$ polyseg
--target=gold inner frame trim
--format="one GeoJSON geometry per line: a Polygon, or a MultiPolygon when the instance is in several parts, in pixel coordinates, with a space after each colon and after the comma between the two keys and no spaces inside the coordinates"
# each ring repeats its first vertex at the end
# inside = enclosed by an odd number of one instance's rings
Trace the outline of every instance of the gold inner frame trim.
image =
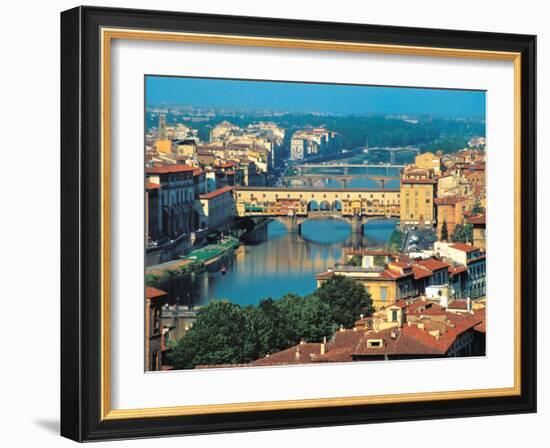
{"type": "Polygon", "coordinates": [[[101,420],[178,416],[275,410],[298,409],[407,402],[512,396],[521,394],[521,225],[521,53],[447,48],[293,39],[286,39],[193,33],[164,32],[129,29],[101,28],[101,177],[101,261],[101,363],[101,420]],[[110,382],[111,375],[110,362],[110,183],[110,48],[113,39],[119,39],[263,47],[403,55],[435,57],[447,57],[514,61],[514,137],[515,187],[514,204],[515,215],[514,228],[514,284],[514,387],[432,392],[274,401],[127,409],[116,410],[110,408],[110,382]]]}

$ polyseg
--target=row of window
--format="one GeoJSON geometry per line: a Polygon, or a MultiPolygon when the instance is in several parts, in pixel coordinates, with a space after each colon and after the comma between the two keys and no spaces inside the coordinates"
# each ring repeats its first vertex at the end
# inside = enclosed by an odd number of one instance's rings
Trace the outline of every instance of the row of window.
{"type": "MultiPolygon", "coordinates": [[[[311,198],[315,199],[317,194],[313,193],[312,192],[311,197],[311,198]]],[[[263,193],[261,197],[266,198],[267,197],[267,193],[263,193]]],[[[279,199],[279,194],[275,192],[275,197],[279,199]]],[[[347,194],[345,198],[351,198],[351,194],[347,194]]],[[[299,198],[301,199],[304,197],[303,194],[299,194],[299,198]]],[[[243,193],[238,193],[238,197],[241,198],[243,193]]],[[[340,195],[336,194],[333,196],[338,199],[340,195]]],[[[397,193],[396,192],[396,197],[399,198],[401,194],[397,193]]],[[[292,194],[287,194],[287,198],[291,198],[292,194]]],[[[362,194],[357,194],[358,198],[362,198],[362,194]]],[[[375,195],[371,194],[370,193],[370,198],[373,199],[375,195]]],[[[385,198],[385,194],[381,194],[380,198],[385,198]]],[[[328,196],[325,194],[323,194],[323,198],[325,198],[328,196]]]]}

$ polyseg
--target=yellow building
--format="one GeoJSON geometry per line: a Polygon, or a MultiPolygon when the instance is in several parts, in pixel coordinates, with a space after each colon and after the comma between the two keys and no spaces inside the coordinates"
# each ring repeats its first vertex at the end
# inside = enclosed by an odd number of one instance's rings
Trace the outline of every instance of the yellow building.
{"type": "Polygon", "coordinates": [[[465,214],[471,210],[472,206],[472,197],[450,196],[435,199],[437,211],[437,235],[440,240],[443,226],[443,222],[445,222],[447,227],[448,237],[450,238],[455,231],[457,225],[463,225],[465,220],[465,214]]]}
{"type": "Polygon", "coordinates": [[[435,224],[434,202],[436,181],[431,170],[415,168],[404,172],[401,180],[400,197],[401,195],[400,208],[400,215],[401,225],[413,225],[429,227],[435,224]]]}
{"type": "Polygon", "coordinates": [[[191,141],[184,141],[184,142],[177,144],[177,154],[182,157],[191,158],[195,156],[197,152],[197,146],[195,142],[191,141]]]}
{"type": "Polygon", "coordinates": [[[156,143],[156,149],[158,153],[172,154],[172,144],[171,140],[157,140],[156,143]]]}
{"type": "Polygon", "coordinates": [[[441,171],[441,159],[438,155],[434,155],[432,152],[428,152],[419,155],[415,157],[415,165],[417,168],[424,169],[433,170],[436,175],[439,175],[441,171]]]}
{"type": "Polygon", "coordinates": [[[396,261],[392,261],[385,267],[376,267],[368,268],[348,266],[340,266],[317,275],[317,287],[319,287],[326,281],[335,275],[339,275],[351,278],[356,281],[362,284],[369,293],[373,301],[373,305],[376,309],[385,308],[392,305],[400,299],[410,298],[418,294],[414,282],[414,274],[412,265],[408,263],[396,261]]]}
{"type": "Polygon", "coordinates": [[[468,223],[473,226],[473,242],[474,246],[478,247],[486,251],[486,219],[484,214],[483,214],[473,216],[468,219],[468,223]]]}

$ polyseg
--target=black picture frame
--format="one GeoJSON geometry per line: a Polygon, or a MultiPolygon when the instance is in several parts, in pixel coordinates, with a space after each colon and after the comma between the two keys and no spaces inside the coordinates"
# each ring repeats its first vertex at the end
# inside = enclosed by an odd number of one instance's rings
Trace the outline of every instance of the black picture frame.
{"type": "Polygon", "coordinates": [[[61,435],[79,441],[306,427],[536,412],[536,249],[536,36],[526,35],[322,22],[90,7],[78,7],[61,13],[61,350],[61,435]],[[101,217],[100,84],[100,31],[102,27],[174,31],[296,39],[370,43],[395,45],[514,52],[521,53],[521,328],[521,394],[516,396],[329,407],[109,420],[101,420],[101,255],[100,251],[101,217]]]}

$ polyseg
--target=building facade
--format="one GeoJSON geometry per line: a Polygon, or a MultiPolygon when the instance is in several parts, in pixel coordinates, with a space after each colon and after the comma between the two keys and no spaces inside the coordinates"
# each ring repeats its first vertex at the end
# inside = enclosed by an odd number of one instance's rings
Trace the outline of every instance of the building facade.
{"type": "Polygon", "coordinates": [[[402,226],[412,225],[424,227],[432,227],[436,222],[434,208],[434,201],[436,190],[436,181],[432,171],[424,169],[414,168],[403,173],[400,190],[401,195],[400,210],[400,218],[402,226]]]}
{"type": "Polygon", "coordinates": [[[176,239],[189,237],[194,228],[193,223],[193,209],[195,197],[195,189],[193,173],[197,168],[185,165],[175,164],[173,165],[158,165],[146,168],[147,181],[154,184],[160,185],[160,198],[162,210],[162,228],[160,237],[168,238],[172,240],[176,239]]]}
{"type": "Polygon", "coordinates": [[[201,206],[200,214],[199,218],[201,222],[201,227],[207,227],[211,230],[223,231],[230,228],[235,218],[236,214],[235,202],[233,195],[233,187],[225,187],[206,194],[200,195],[199,199],[201,206]]]}
{"type": "Polygon", "coordinates": [[[161,319],[161,314],[162,308],[167,301],[167,292],[153,287],[146,287],[145,302],[145,371],[158,371],[162,369],[163,351],[165,350],[164,339],[164,330],[161,319]]]}

